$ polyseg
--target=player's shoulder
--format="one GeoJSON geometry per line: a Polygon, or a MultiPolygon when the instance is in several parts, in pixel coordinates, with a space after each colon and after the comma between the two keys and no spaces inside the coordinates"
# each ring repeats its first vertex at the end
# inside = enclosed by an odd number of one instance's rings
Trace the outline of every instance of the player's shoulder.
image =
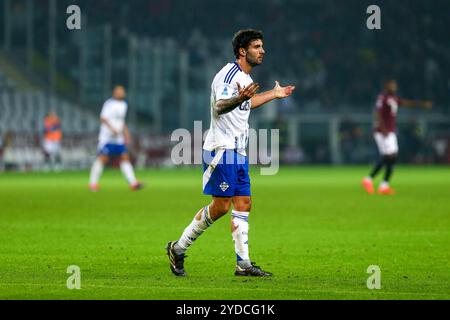
{"type": "Polygon", "coordinates": [[[108,106],[106,107],[113,106],[127,106],[127,102],[124,100],[118,100],[113,98],[109,98],[104,102],[104,106],[108,106]]]}
{"type": "Polygon", "coordinates": [[[380,108],[385,104],[386,98],[386,93],[382,92],[377,95],[376,103],[376,107],[379,108],[380,108]]]}
{"type": "Polygon", "coordinates": [[[377,100],[382,100],[386,99],[387,95],[388,94],[384,92],[380,92],[377,97],[377,100]]]}
{"type": "Polygon", "coordinates": [[[114,104],[114,100],[111,98],[110,98],[106,100],[103,105],[105,106],[109,106],[113,104],[114,104]]]}
{"type": "Polygon", "coordinates": [[[215,82],[225,83],[227,84],[231,84],[232,80],[242,71],[240,67],[236,62],[231,62],[233,63],[227,63],[217,74],[215,78],[215,82]]]}

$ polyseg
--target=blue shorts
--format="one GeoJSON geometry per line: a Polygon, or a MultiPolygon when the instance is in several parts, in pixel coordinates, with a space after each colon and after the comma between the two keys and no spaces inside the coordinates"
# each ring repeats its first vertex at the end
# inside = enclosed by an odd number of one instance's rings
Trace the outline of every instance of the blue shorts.
{"type": "Polygon", "coordinates": [[[126,144],[106,144],[98,150],[98,154],[101,155],[110,156],[108,157],[115,156],[120,156],[126,153],[127,153],[127,149],[125,145],[126,144]]]}
{"type": "Polygon", "coordinates": [[[220,197],[247,196],[251,196],[251,187],[250,182],[248,157],[241,155],[234,150],[228,149],[227,150],[209,151],[203,150],[203,167],[204,171],[203,178],[203,193],[209,195],[220,197]]]}

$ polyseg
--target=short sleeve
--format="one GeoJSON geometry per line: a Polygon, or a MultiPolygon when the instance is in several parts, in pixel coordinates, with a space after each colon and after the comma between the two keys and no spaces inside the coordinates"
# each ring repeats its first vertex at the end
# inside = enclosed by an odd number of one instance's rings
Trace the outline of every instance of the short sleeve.
{"type": "Polygon", "coordinates": [[[111,111],[110,103],[108,101],[106,102],[105,102],[102,108],[102,110],[100,116],[102,118],[109,118],[111,111]]]}

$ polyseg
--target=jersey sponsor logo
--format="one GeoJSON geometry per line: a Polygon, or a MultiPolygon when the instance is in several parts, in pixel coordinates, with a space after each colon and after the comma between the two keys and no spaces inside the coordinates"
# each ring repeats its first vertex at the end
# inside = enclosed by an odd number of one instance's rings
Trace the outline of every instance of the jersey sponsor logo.
{"type": "Polygon", "coordinates": [[[222,191],[225,192],[229,187],[228,183],[224,182],[223,182],[219,185],[222,191]]]}
{"type": "Polygon", "coordinates": [[[225,87],[222,93],[222,96],[227,96],[228,95],[228,91],[227,87],[225,87]]]}
{"type": "Polygon", "coordinates": [[[248,111],[250,109],[250,105],[249,101],[246,101],[239,106],[239,110],[244,111],[248,111]]]}

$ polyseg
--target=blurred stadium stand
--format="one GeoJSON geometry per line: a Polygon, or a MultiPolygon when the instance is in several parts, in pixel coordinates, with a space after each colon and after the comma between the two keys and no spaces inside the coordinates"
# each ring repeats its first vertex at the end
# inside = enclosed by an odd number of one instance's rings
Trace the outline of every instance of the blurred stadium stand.
{"type": "Polygon", "coordinates": [[[247,1],[239,3],[239,10],[230,16],[221,13],[230,11],[230,1],[135,0],[131,1],[95,0],[3,0],[1,4],[0,24],[3,30],[0,35],[0,128],[2,161],[7,167],[40,168],[42,161],[40,146],[43,116],[52,107],[61,118],[64,135],[63,159],[67,168],[86,168],[95,155],[99,113],[103,102],[107,99],[114,84],[123,84],[128,88],[129,124],[135,136],[133,148],[134,159],[140,166],[165,164],[170,154],[170,132],[180,127],[192,130],[194,120],[203,121],[204,130],[209,126],[209,96],[212,77],[225,62],[233,59],[229,40],[237,29],[251,26],[265,31],[267,56],[264,66],[255,71],[254,79],[261,83],[263,88],[271,88],[275,79],[296,85],[298,89],[292,98],[274,103],[274,108],[269,107],[253,112],[250,125],[255,128],[280,128],[282,159],[283,163],[367,163],[377,151],[371,136],[372,109],[383,77],[392,74],[399,80],[402,97],[434,100],[433,112],[401,110],[399,117],[399,137],[401,148],[401,161],[409,163],[450,163],[450,44],[448,40],[450,2],[445,0],[427,1],[377,1],[382,10],[382,30],[372,32],[366,28],[366,8],[373,2],[362,0],[287,0],[247,1]],[[80,5],[83,14],[81,31],[69,31],[66,27],[66,7],[73,4],[80,5]]]}

